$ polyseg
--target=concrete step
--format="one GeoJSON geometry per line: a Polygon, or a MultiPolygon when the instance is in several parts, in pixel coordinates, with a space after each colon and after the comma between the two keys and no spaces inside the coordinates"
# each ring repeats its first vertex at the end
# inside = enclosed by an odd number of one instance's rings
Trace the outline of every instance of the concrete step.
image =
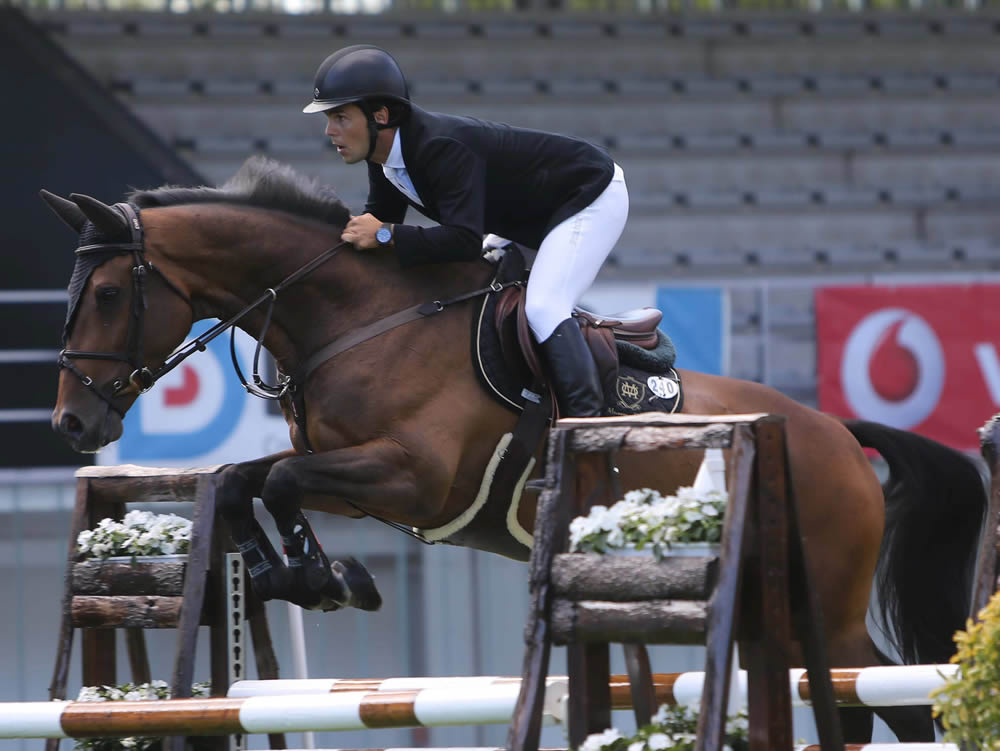
{"type": "MultiPolygon", "coordinates": [[[[987,209],[1000,201],[1000,154],[991,156],[992,172],[970,159],[968,174],[956,169],[948,173],[946,164],[938,171],[929,171],[927,163],[912,159],[909,170],[898,170],[898,181],[875,186],[843,182],[848,175],[783,171],[772,162],[762,163],[766,170],[751,164],[746,170],[734,170],[732,164],[709,162],[694,166],[690,171],[679,170],[669,159],[646,160],[620,159],[629,186],[631,215],[662,215],[665,211],[677,215],[708,210],[750,212],[765,212],[773,209],[818,211],[844,209],[966,207],[987,209]],[[936,183],[936,176],[954,181],[947,185],[936,183]]],[[[368,188],[365,170],[346,166],[333,151],[323,146],[310,153],[277,149],[258,152],[250,140],[229,139],[208,151],[185,152],[186,159],[213,184],[221,184],[235,173],[249,154],[263,153],[335,188],[349,205],[359,207],[364,203],[368,188]]]]}
{"type": "Polygon", "coordinates": [[[631,14],[592,16],[484,14],[443,18],[424,15],[361,16],[180,15],[173,17],[136,13],[33,11],[33,15],[65,43],[99,65],[129,69],[122,63],[145,61],[144,69],[168,70],[173,62],[155,50],[181,43],[192,53],[181,65],[193,69],[206,63],[214,49],[216,62],[234,72],[255,66],[285,71],[312,71],[333,49],[360,41],[380,44],[393,52],[415,80],[430,74],[456,74],[455,57],[461,54],[463,75],[487,76],[504,71],[520,74],[587,70],[590,75],[653,74],[676,71],[742,75],[755,72],[818,71],[867,74],[872,71],[994,71],[1000,68],[1000,47],[994,13],[978,13],[973,17],[960,11],[919,14],[853,14],[846,16],[787,13],[729,14],[716,18],[693,14],[687,17],[640,16],[631,14]],[[286,52],[272,58],[273,50],[286,52]]]}
{"type": "MultiPolygon", "coordinates": [[[[738,76],[712,76],[666,72],[640,77],[619,73],[608,78],[575,71],[567,77],[545,70],[515,77],[506,71],[494,77],[474,77],[464,72],[458,76],[409,78],[410,93],[417,100],[426,97],[460,97],[466,95],[485,97],[519,97],[539,94],[561,99],[606,94],[678,99],[703,98],[818,96],[884,96],[941,93],[989,95],[1000,91],[1000,74],[988,72],[971,74],[963,73],[884,74],[874,71],[864,74],[746,74],[738,76]]],[[[243,71],[228,74],[213,68],[195,76],[177,69],[167,74],[157,74],[134,68],[102,72],[101,80],[117,90],[140,96],[199,94],[208,96],[265,93],[298,97],[312,90],[312,75],[307,71],[282,75],[272,71],[256,75],[243,71]]],[[[93,65],[96,72],[101,66],[93,65]]]]}
{"type": "MultiPolygon", "coordinates": [[[[788,131],[814,132],[984,131],[1000,123],[1000,96],[941,92],[925,95],[823,97],[807,95],[776,100],[761,98],[688,98],[681,104],[670,98],[653,100],[625,95],[591,95],[572,98],[554,98],[536,94],[516,97],[449,96],[418,101],[425,109],[466,115],[528,127],[583,136],[608,131],[608,122],[633,123],[637,120],[643,132],[654,122],[664,133],[788,131]]],[[[209,133],[224,136],[258,137],[262,134],[281,134],[287,137],[322,136],[324,122],[321,116],[306,117],[300,110],[309,98],[259,94],[225,96],[168,96],[123,97],[137,113],[167,138],[192,138],[209,133]]]]}
{"type": "MultiPolygon", "coordinates": [[[[952,248],[964,246],[1000,248],[1000,219],[990,207],[972,209],[942,207],[928,210],[913,210],[896,207],[855,209],[829,207],[822,210],[780,209],[752,211],[737,209],[730,210],[675,212],[666,210],[659,214],[632,214],[618,246],[623,249],[619,264],[646,266],[665,252],[685,257],[689,266],[700,262],[702,249],[709,249],[713,259],[726,254],[740,266],[777,265],[799,260],[812,267],[822,268],[843,257],[841,248],[888,249],[903,247],[952,248]]],[[[877,259],[872,265],[883,266],[888,259],[877,259]]],[[[857,259],[847,259],[853,266],[857,259]]],[[[969,263],[984,263],[974,259],[969,263]]]]}

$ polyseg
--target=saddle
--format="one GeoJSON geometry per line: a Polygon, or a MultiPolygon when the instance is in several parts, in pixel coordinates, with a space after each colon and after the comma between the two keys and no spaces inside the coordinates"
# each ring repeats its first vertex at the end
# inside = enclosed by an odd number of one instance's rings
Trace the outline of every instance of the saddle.
{"type": "MultiPolygon", "coordinates": [[[[620,365],[619,349],[616,342],[620,341],[651,352],[656,350],[660,343],[657,328],[662,318],[662,312],[653,308],[642,308],[605,316],[576,307],[571,315],[579,325],[597,366],[604,393],[613,392],[620,365]]],[[[538,345],[529,328],[525,312],[526,286],[505,289],[496,304],[493,323],[500,341],[500,348],[507,367],[519,375],[524,382],[547,381],[538,345]]]]}
{"type": "MultiPolygon", "coordinates": [[[[508,407],[512,400],[522,405],[525,394],[520,388],[526,384],[548,383],[543,358],[528,325],[524,306],[528,271],[520,248],[511,244],[498,269],[494,281],[505,282],[515,279],[525,282],[508,288],[484,304],[477,327],[481,370],[487,382],[492,381],[493,391],[507,396],[508,407]],[[482,357],[493,342],[498,353],[492,358],[482,357]]],[[[669,338],[657,329],[663,313],[655,308],[643,308],[607,315],[598,314],[578,307],[571,314],[579,325],[597,366],[609,412],[629,414],[639,410],[632,407],[633,398],[624,410],[613,409],[616,403],[621,406],[622,377],[632,381],[632,369],[657,376],[668,375],[677,381],[672,370],[676,353],[669,338]]],[[[631,393],[637,389],[628,383],[625,389],[631,393]]],[[[659,406],[666,411],[671,411],[669,407],[659,406]]]]}

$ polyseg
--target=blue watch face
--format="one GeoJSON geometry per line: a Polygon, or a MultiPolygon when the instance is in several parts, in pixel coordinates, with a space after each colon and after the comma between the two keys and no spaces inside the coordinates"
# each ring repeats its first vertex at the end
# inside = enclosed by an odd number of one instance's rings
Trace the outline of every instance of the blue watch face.
{"type": "Polygon", "coordinates": [[[392,233],[389,229],[384,227],[380,227],[377,231],[375,237],[378,243],[383,244],[389,243],[392,238],[392,233]]]}

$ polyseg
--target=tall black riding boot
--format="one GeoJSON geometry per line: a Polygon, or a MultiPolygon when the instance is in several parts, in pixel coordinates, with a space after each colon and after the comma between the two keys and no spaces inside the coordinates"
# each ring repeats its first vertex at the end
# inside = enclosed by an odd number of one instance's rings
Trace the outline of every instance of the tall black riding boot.
{"type": "Polygon", "coordinates": [[[559,324],[549,338],[539,345],[547,361],[559,406],[562,417],[601,417],[604,401],[603,391],[597,367],[578,324],[574,319],[569,318],[559,324]]]}

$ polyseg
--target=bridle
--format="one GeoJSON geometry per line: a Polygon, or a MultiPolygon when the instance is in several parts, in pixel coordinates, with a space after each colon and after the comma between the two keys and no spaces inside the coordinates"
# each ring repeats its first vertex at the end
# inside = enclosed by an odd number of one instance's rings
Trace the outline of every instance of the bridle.
{"type": "Polygon", "coordinates": [[[125,352],[99,352],[63,349],[60,353],[57,365],[72,372],[83,384],[124,418],[125,412],[113,400],[127,393],[142,394],[150,390],[156,382],[196,352],[204,351],[209,343],[229,328],[235,337],[235,324],[263,303],[269,303],[264,325],[258,339],[253,364],[253,383],[248,383],[239,367],[234,340],[231,344],[232,359],[240,381],[249,393],[267,399],[282,399],[290,387],[291,379],[283,375],[277,385],[265,384],[259,373],[259,363],[263,340],[269,327],[278,292],[308,274],[350,243],[345,242],[328,249],[282,280],[230,318],[219,323],[173,352],[155,372],[143,363],[143,344],[147,304],[146,293],[147,275],[153,272],[193,310],[193,304],[189,296],[144,256],[144,233],[137,209],[128,203],[118,203],[113,206],[126,220],[131,236],[129,242],[100,243],[80,247],[76,251],[77,255],[100,253],[132,254],[134,262],[132,273],[133,293],[125,352]],[[100,388],[73,361],[79,359],[110,360],[127,362],[133,369],[127,381],[118,378],[100,388]]]}
{"type": "Polygon", "coordinates": [[[191,301],[184,291],[172,282],[144,256],[143,230],[137,210],[128,203],[118,203],[113,206],[125,219],[130,232],[130,242],[91,244],[77,248],[75,252],[78,257],[101,253],[131,254],[133,258],[132,279],[133,294],[131,302],[128,333],[124,352],[101,352],[64,349],[60,352],[57,362],[58,366],[71,372],[89,389],[124,418],[124,412],[113,400],[132,388],[138,395],[149,390],[163,373],[153,373],[143,362],[143,345],[147,304],[146,294],[147,276],[151,273],[157,274],[167,286],[191,306],[191,301]],[[126,381],[120,378],[98,387],[93,379],[78,368],[74,361],[83,359],[120,361],[129,364],[133,369],[126,381]]]}

